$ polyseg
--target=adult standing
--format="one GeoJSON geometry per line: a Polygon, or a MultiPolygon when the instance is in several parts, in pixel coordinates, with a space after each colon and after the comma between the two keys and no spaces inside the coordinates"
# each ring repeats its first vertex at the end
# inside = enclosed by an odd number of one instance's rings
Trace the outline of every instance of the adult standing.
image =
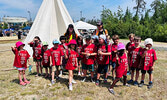
{"type": "Polygon", "coordinates": [[[22,33],[19,29],[18,34],[18,40],[21,39],[21,35],[22,33]]]}
{"type": "Polygon", "coordinates": [[[65,34],[63,35],[67,38],[66,39],[67,44],[70,40],[75,39],[76,40],[78,36],[77,35],[75,32],[74,27],[72,24],[69,24],[68,28],[65,34]]]}
{"type": "Polygon", "coordinates": [[[100,21],[97,23],[97,26],[96,35],[99,36],[102,34],[108,36],[108,32],[105,28],[104,30],[103,23],[104,22],[100,21]]]}

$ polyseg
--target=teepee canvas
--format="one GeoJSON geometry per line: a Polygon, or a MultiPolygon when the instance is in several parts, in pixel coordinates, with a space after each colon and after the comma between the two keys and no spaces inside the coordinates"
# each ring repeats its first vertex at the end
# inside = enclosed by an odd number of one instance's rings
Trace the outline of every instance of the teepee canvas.
{"type": "MultiPolygon", "coordinates": [[[[25,44],[25,49],[28,50],[29,53],[32,54],[32,50],[28,44],[28,42],[32,41],[35,36],[39,36],[41,40],[41,41],[45,41],[49,43],[49,47],[53,46],[52,45],[52,41],[55,39],[59,40],[59,37],[65,33],[67,28],[69,24],[73,24],[74,25],[72,20],[62,0],[43,0],[43,2],[38,12],[34,22],[29,33],[26,38],[24,42],[26,45],[25,44]]],[[[79,35],[77,30],[75,30],[78,35],[79,35]]]]}

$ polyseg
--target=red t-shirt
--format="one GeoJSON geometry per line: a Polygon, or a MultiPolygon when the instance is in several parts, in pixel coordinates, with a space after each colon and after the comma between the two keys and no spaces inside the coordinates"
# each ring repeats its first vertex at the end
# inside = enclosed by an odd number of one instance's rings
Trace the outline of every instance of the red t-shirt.
{"type": "MultiPolygon", "coordinates": [[[[97,58],[98,64],[109,64],[109,56],[99,55],[98,56],[98,60],[97,58]]],[[[112,46],[108,45],[108,50],[106,50],[106,46],[104,45],[100,46],[99,46],[98,50],[102,51],[103,53],[110,52],[111,54],[111,47],[112,46]]]]}
{"type": "Polygon", "coordinates": [[[44,50],[42,57],[42,62],[43,66],[50,66],[50,59],[51,53],[50,55],[50,50],[49,49],[45,51],[44,50]]]}
{"type": "Polygon", "coordinates": [[[112,44],[111,48],[112,56],[111,54],[110,59],[112,62],[116,62],[116,53],[113,52],[117,50],[117,46],[119,45],[113,44],[112,44]]]}
{"type": "MultiPolygon", "coordinates": [[[[158,60],[157,59],[156,53],[154,49],[149,49],[151,50],[147,50],[146,57],[145,55],[144,62],[142,64],[142,66],[141,66],[143,70],[151,70],[151,69],[153,65],[154,61],[158,60]]],[[[142,54],[144,53],[145,49],[143,49],[143,53],[142,54]]]]}
{"type": "Polygon", "coordinates": [[[79,58],[82,58],[81,52],[82,48],[82,45],[79,45],[77,48],[77,52],[79,56],[79,58]]]}
{"type": "MultiPolygon", "coordinates": [[[[64,47],[63,44],[61,44],[59,46],[62,51],[64,51],[64,47]]],[[[66,43],[64,44],[67,48],[68,46],[68,44],[66,43]]]]}
{"type": "Polygon", "coordinates": [[[76,51],[72,50],[68,51],[66,53],[68,56],[67,65],[66,63],[65,69],[70,70],[74,70],[77,66],[77,61],[78,53],[76,51]],[[70,51],[70,55],[69,53],[70,51]]]}
{"type": "MultiPolygon", "coordinates": [[[[96,53],[97,51],[97,49],[94,44],[90,44],[90,45],[85,44],[82,49],[81,52],[88,53],[96,53]]],[[[91,65],[94,64],[94,56],[86,57],[86,55],[83,55],[83,57],[82,62],[87,65],[91,65]]]]}
{"type": "Polygon", "coordinates": [[[64,55],[62,50],[60,50],[62,49],[58,47],[56,50],[54,47],[50,49],[52,61],[52,65],[54,66],[57,65],[55,66],[60,66],[61,59],[61,55],[62,57],[64,55]]]}
{"type": "Polygon", "coordinates": [[[35,44],[36,43],[32,42],[30,43],[30,47],[32,47],[33,51],[33,58],[37,59],[37,60],[41,59],[40,54],[41,56],[41,52],[42,44],[35,45],[35,44]]]}
{"type": "Polygon", "coordinates": [[[12,51],[15,53],[15,57],[13,66],[19,68],[23,68],[21,67],[27,68],[27,60],[28,60],[30,56],[29,53],[25,50],[21,50],[19,51],[16,49],[12,51]]]}
{"type": "Polygon", "coordinates": [[[118,56],[120,58],[118,59],[118,64],[116,64],[116,76],[117,78],[121,78],[124,75],[125,77],[127,73],[127,68],[128,68],[128,61],[127,61],[127,57],[125,53],[123,54],[123,56],[118,56]],[[118,65],[119,64],[119,65],[118,65]]]}
{"type": "Polygon", "coordinates": [[[129,50],[130,56],[130,67],[140,68],[139,67],[139,66],[142,54],[142,47],[137,48],[133,47],[129,50]]]}
{"type": "Polygon", "coordinates": [[[126,49],[128,52],[128,58],[130,56],[130,52],[129,54],[131,48],[135,46],[135,44],[130,42],[128,44],[127,42],[126,49]]]}

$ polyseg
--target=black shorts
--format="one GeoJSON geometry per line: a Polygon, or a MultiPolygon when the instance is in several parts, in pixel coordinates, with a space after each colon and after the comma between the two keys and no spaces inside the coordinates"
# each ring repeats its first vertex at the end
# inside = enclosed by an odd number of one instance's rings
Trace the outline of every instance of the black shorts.
{"type": "Polygon", "coordinates": [[[131,67],[130,66],[130,70],[135,71],[133,70],[139,71],[140,69],[139,68],[131,67]]]}
{"type": "Polygon", "coordinates": [[[106,73],[108,72],[108,64],[99,64],[98,67],[98,73],[102,73],[103,69],[105,74],[106,73]]]}
{"type": "Polygon", "coordinates": [[[43,68],[52,68],[49,66],[43,66],[43,68]]]}
{"type": "MultiPolygon", "coordinates": [[[[147,72],[148,74],[152,74],[154,72],[152,70],[148,70],[147,72]]],[[[143,74],[146,74],[146,70],[141,70],[142,75],[143,74]]]]}
{"type": "Polygon", "coordinates": [[[42,58],[39,59],[33,58],[33,61],[36,62],[41,62],[42,60],[42,58]]]}

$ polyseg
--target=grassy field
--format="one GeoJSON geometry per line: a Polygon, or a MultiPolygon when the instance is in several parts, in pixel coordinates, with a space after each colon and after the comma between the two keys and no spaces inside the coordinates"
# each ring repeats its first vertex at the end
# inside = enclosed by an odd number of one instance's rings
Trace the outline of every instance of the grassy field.
{"type": "MultiPolygon", "coordinates": [[[[33,68],[33,73],[31,74],[28,73],[28,70],[26,71],[27,77],[31,82],[31,84],[25,86],[21,86],[19,85],[18,74],[17,70],[5,71],[3,70],[7,69],[11,69],[13,64],[14,56],[14,55],[11,51],[8,51],[4,52],[0,52],[0,100],[166,100],[167,98],[167,66],[167,51],[155,51],[157,52],[158,60],[155,64],[155,70],[153,74],[154,76],[154,81],[153,79],[154,84],[153,88],[149,90],[147,89],[148,79],[148,74],[146,75],[145,84],[142,88],[140,88],[136,86],[131,85],[131,87],[124,87],[121,82],[118,82],[117,86],[114,88],[116,93],[115,95],[110,94],[107,89],[110,85],[112,83],[111,76],[109,76],[109,79],[107,84],[101,83],[99,87],[92,83],[88,82],[84,82],[84,83],[80,82],[81,78],[75,74],[74,78],[77,82],[78,83],[73,85],[73,91],[69,91],[68,88],[68,73],[64,73],[63,77],[58,81],[56,81],[56,84],[52,86],[50,84],[50,80],[42,77],[35,77],[36,72],[35,67],[34,65],[33,68]]],[[[11,45],[7,45],[3,44],[5,45],[0,45],[1,50],[4,49],[9,49],[11,45]]],[[[130,78],[130,76],[128,76],[128,81],[130,78]]],[[[31,58],[31,62],[33,63],[32,60],[31,58]]],[[[10,42],[13,43],[15,42],[10,42]]]]}

